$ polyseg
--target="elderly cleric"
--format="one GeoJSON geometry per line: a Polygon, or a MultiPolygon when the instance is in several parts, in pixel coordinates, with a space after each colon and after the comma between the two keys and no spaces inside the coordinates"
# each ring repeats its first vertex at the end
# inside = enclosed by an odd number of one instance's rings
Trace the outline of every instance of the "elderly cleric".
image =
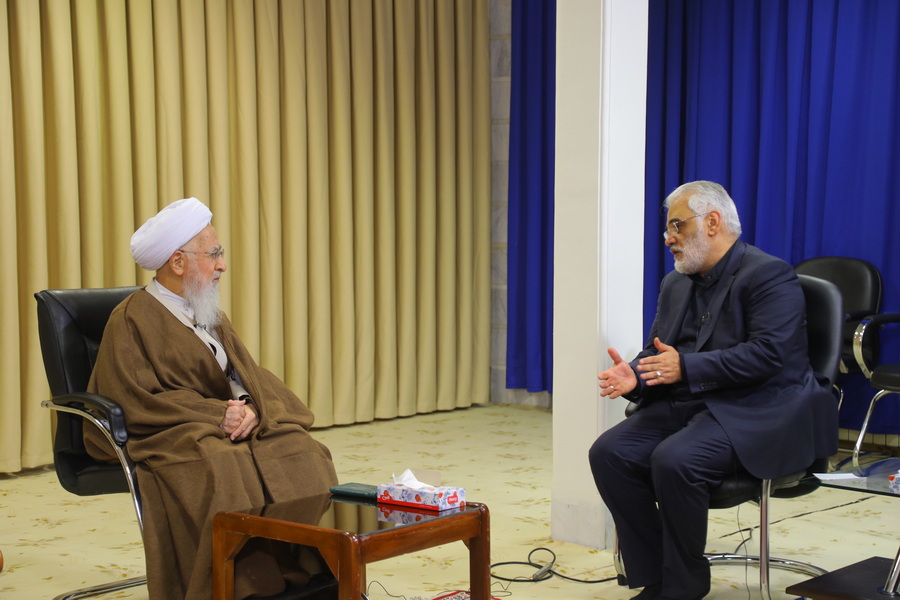
{"type": "MultiPolygon", "coordinates": [[[[107,324],[88,391],[107,396],[122,404],[130,437],[126,449],[137,465],[137,475],[143,503],[144,539],[150,600],[205,599],[211,597],[211,519],[218,511],[243,509],[326,492],[337,480],[329,450],[308,433],[314,419],[310,410],[280,379],[256,363],[219,307],[218,282],[227,267],[209,209],[194,197],[172,203],[140,227],[131,238],[131,253],[142,268],[157,272],[152,282],[120,303],[107,324]]],[[[311,574],[265,544],[250,545],[236,563],[236,599],[279,594],[289,582],[302,584],[311,574]]],[[[104,442],[87,431],[84,440],[93,455],[105,456],[104,442]]]]}

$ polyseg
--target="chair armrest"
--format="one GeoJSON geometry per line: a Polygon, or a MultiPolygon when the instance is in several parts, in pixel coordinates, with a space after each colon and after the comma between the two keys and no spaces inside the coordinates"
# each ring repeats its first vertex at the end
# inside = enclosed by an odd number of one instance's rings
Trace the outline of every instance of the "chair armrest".
{"type": "Polygon", "coordinates": [[[128,439],[128,435],[125,424],[124,411],[120,405],[107,397],[96,394],[82,392],[61,395],[42,402],[43,406],[55,410],[60,410],[81,415],[86,418],[91,418],[105,425],[115,443],[119,446],[124,446],[128,439]]]}
{"type": "Polygon", "coordinates": [[[861,310],[859,311],[851,311],[844,314],[845,321],[851,321],[860,320],[872,314],[866,310],[861,310]]]}
{"type": "Polygon", "coordinates": [[[863,319],[864,322],[867,322],[873,325],[880,326],[887,324],[900,322],[900,313],[879,313],[865,316],[863,319]]]}
{"type": "Polygon", "coordinates": [[[887,324],[894,323],[900,323],[900,313],[879,313],[865,316],[861,321],[854,332],[853,341],[853,354],[862,372],[868,380],[872,375],[872,371],[876,365],[868,365],[863,354],[863,348],[865,344],[866,331],[876,330],[887,324]]]}

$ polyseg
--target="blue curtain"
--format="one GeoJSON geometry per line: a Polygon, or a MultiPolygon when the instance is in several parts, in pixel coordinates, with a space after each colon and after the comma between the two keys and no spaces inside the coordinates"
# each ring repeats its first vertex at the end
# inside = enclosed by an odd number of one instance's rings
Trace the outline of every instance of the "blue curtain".
{"type": "MultiPolygon", "coordinates": [[[[649,29],[646,206],[645,328],[652,322],[659,280],[673,265],[659,238],[664,219],[660,206],[667,193],[686,180],[709,179],[725,185],[739,207],[745,240],[793,264],[822,254],[866,258],[880,269],[885,281],[884,311],[900,313],[900,260],[896,260],[900,232],[900,3],[895,0],[697,0],[677,1],[651,0],[649,29]]],[[[845,381],[848,394],[841,417],[842,427],[857,428],[874,390],[861,381],[845,381]]],[[[900,433],[900,401],[890,396],[880,403],[872,433],[900,433]]],[[[900,362],[897,345],[887,347],[883,359],[900,362]]],[[[900,339],[900,326],[892,332],[900,339]]]]}
{"type": "Polygon", "coordinates": [[[530,392],[552,391],[553,223],[555,116],[555,56],[556,0],[512,2],[511,96],[508,205],[508,272],[507,389],[526,389],[530,392]]]}

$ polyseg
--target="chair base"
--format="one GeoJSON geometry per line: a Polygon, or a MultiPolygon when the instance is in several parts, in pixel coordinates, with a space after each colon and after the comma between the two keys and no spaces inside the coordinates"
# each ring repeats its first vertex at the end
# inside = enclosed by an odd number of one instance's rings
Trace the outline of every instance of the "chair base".
{"type": "Polygon", "coordinates": [[[853,449],[852,460],[853,467],[858,470],[861,469],[859,459],[864,441],[872,414],[876,405],[881,398],[892,393],[900,393],[895,391],[882,389],[877,392],[873,397],[868,407],[863,421],[861,425],[858,437],[853,449]]]}
{"type": "Polygon", "coordinates": [[[133,578],[120,580],[69,592],[55,597],[54,600],[75,600],[83,598],[88,598],[146,584],[146,577],[137,577],[133,578]]]}
{"type": "Polygon", "coordinates": [[[711,565],[757,565],[760,570],[760,592],[763,599],[771,600],[769,570],[774,567],[815,577],[829,572],[817,566],[793,560],[769,556],[766,561],[758,556],[733,554],[705,554],[711,565]]]}
{"type": "MultiPolygon", "coordinates": [[[[774,557],[769,557],[769,565],[772,567],[808,575],[811,576],[818,576],[828,573],[828,571],[818,566],[789,559],[774,557]]],[[[759,556],[732,554],[707,554],[705,555],[711,564],[722,565],[730,565],[734,564],[745,565],[760,565],[760,560],[759,556]]]]}

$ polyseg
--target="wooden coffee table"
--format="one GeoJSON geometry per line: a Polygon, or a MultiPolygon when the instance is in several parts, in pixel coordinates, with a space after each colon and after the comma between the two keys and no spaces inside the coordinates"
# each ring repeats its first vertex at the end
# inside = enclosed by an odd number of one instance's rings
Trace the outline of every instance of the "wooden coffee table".
{"type": "Polygon", "coordinates": [[[359,600],[364,589],[366,564],[462,540],[469,548],[470,591],[472,600],[490,600],[490,533],[488,508],[482,504],[470,502],[461,508],[437,512],[379,504],[326,495],[273,505],[245,512],[220,512],[214,517],[212,526],[213,600],[232,600],[234,596],[234,560],[244,545],[251,537],[257,537],[316,547],[338,581],[340,600],[359,600]],[[349,512],[354,516],[350,519],[340,518],[349,512]]]}

